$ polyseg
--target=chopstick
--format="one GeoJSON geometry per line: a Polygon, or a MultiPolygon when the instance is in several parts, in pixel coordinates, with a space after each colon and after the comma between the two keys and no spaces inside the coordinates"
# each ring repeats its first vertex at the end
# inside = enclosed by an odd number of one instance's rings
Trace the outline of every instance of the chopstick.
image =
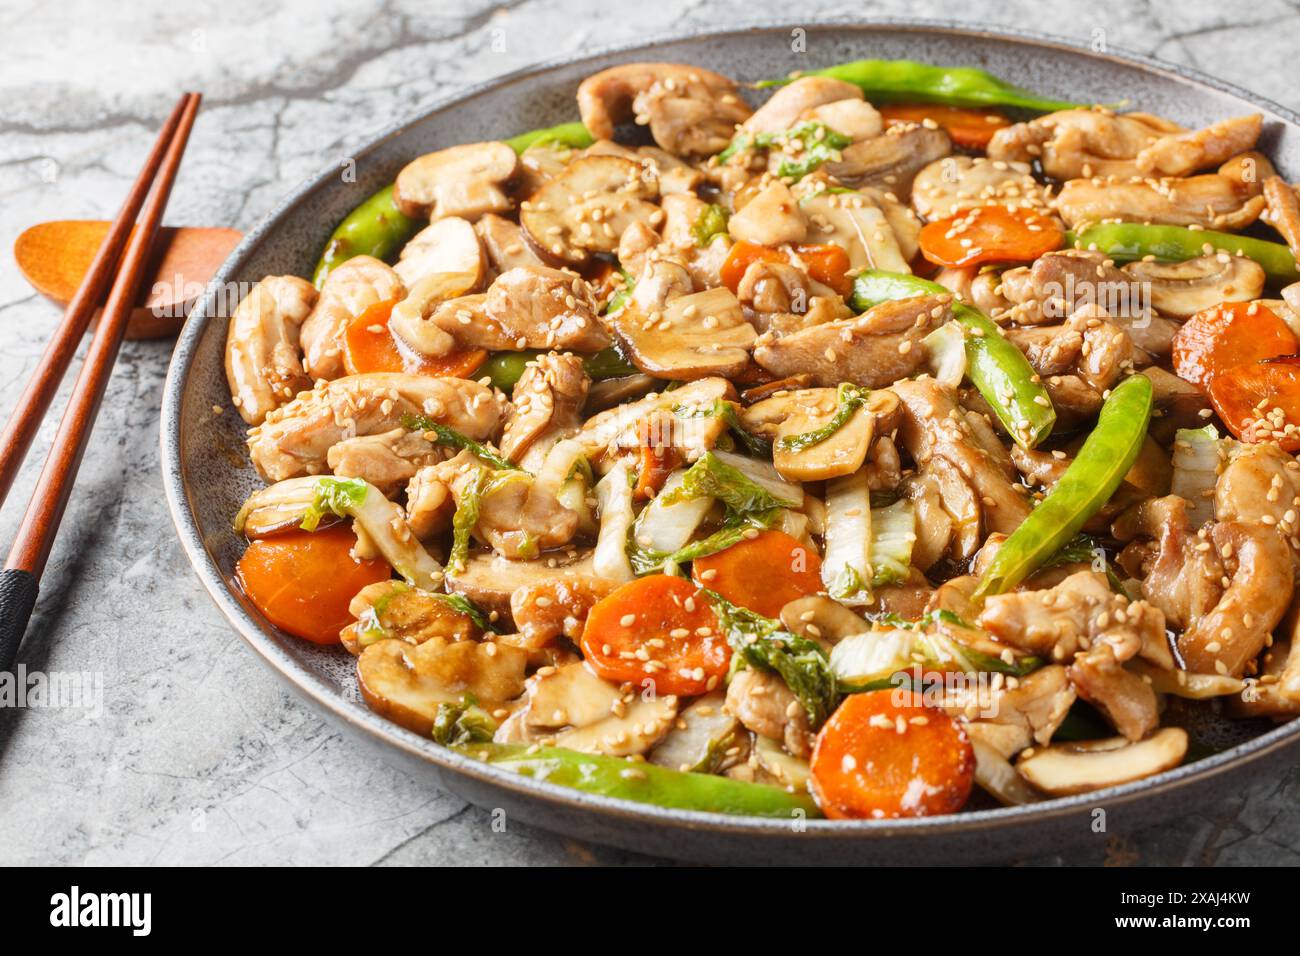
{"type": "Polygon", "coordinates": [[[4,503],[23,460],[96,309],[100,305],[116,265],[183,113],[187,98],[183,95],[170,114],[79,287],[67,306],[60,324],[47,346],[0,437],[0,504],[4,503]]]}
{"type": "MultiPolygon", "coordinates": [[[[35,604],[41,578],[105,390],[107,386],[201,99],[198,93],[186,93],[173,111],[130,194],[86,281],[117,260],[110,250],[111,263],[101,264],[115,232],[125,219],[121,234],[130,236],[78,378],[0,578],[0,671],[10,671],[35,604]],[[140,220],[132,231],[139,192],[142,196],[152,181],[140,220]]],[[[32,400],[19,410],[25,414],[11,430],[29,443],[50,396],[71,356],[47,352],[31,386],[32,400]],[[41,370],[54,379],[53,387],[42,380],[41,370]]],[[[74,318],[85,323],[96,301],[92,298],[74,318]]],[[[56,339],[72,334],[67,318],[56,339]]],[[[84,283],[75,301],[83,301],[84,283]]],[[[17,467],[6,460],[5,467],[17,467]]]]}

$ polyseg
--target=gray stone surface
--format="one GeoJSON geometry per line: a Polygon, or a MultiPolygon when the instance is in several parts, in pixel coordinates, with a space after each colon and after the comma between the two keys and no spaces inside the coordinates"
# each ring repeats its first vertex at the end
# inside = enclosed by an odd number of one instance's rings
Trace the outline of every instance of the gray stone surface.
{"type": "MultiPolygon", "coordinates": [[[[87,672],[103,680],[100,711],[31,708],[0,715],[0,863],[362,863],[621,864],[654,861],[513,826],[496,834],[487,816],[339,736],[262,667],[211,607],[182,557],[162,502],[157,457],[157,413],[170,342],[128,343],[116,370],[47,574],[23,658],[29,668],[58,673],[87,672]]],[[[389,2],[376,7],[337,0],[100,3],[0,1],[0,240],[7,248],[23,227],[47,219],[110,216],[177,91],[196,87],[207,95],[168,214],[170,223],[250,226],[300,179],[435,96],[535,61],[675,30],[735,22],[737,5],[713,0],[667,0],[635,4],[635,16],[620,16],[612,0],[531,0],[501,5],[479,2],[389,2]]],[[[1163,4],[1102,0],[1084,7],[1075,0],[968,2],[949,8],[932,0],[792,4],[787,0],[748,0],[745,18],[791,18],[795,5],[827,15],[948,17],[995,26],[1028,27],[1153,54],[1216,74],[1296,109],[1293,56],[1300,33],[1300,7],[1292,0],[1256,0],[1239,13],[1210,0],[1163,4]]],[[[1235,797],[1126,839],[1104,837],[1041,863],[1300,863],[1300,771],[1242,781],[1235,797]]],[[[0,415],[8,413],[57,320],[59,310],[30,292],[7,254],[0,261],[0,415]]],[[[0,542],[10,541],[54,428],[48,421],[0,521],[0,542]]]]}

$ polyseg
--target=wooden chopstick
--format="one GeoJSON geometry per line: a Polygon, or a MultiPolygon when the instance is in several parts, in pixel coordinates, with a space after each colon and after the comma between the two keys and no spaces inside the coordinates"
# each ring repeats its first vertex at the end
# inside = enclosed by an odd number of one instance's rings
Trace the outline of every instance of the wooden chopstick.
{"type": "Polygon", "coordinates": [[[186,93],[178,107],[177,122],[163,129],[169,136],[139,223],[131,234],[107,300],[50,451],[0,577],[0,671],[10,671],[36,600],[39,584],[105,390],[107,386],[201,99],[198,93],[186,93]]]}
{"type": "Polygon", "coordinates": [[[178,125],[189,94],[180,98],[170,114],[79,287],[67,306],[60,324],[48,344],[0,437],[0,505],[4,502],[28,450],[95,311],[101,303],[123,249],[178,125]]]}

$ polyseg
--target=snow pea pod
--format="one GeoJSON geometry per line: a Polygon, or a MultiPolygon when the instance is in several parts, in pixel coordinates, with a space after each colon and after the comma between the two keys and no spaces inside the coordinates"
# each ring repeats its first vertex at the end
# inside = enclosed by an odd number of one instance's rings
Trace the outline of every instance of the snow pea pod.
{"type": "MultiPolygon", "coordinates": [[[[522,375],[527,365],[545,352],[536,349],[514,352],[499,352],[492,354],[480,370],[478,377],[488,376],[492,386],[509,393],[522,375]]],[[[583,360],[584,369],[594,381],[636,374],[639,370],[625,360],[617,350],[611,347],[587,356],[583,360]]]]}
{"type": "Polygon", "coordinates": [[[504,141],[519,155],[532,145],[557,145],[575,148],[586,148],[594,143],[594,138],[581,122],[570,122],[551,127],[534,130],[520,134],[504,141]]]}
{"type": "Polygon", "coordinates": [[[458,752],[526,776],[597,795],[666,807],[738,815],[801,819],[822,816],[812,798],[806,794],[793,794],[777,786],[752,783],[719,776],[674,770],[643,762],[633,763],[621,758],[588,754],[560,748],[488,743],[474,743],[452,747],[458,752]]]}
{"type": "MultiPolygon", "coordinates": [[[[1048,437],[1055,423],[1056,415],[1046,389],[1022,352],[1001,334],[1001,330],[979,310],[955,300],[952,309],[954,318],[964,329],[967,374],[1009,434],[1023,448],[1032,449],[1048,437]]],[[[952,294],[939,284],[907,274],[868,270],[855,277],[850,303],[857,311],[864,311],[882,302],[932,294],[952,294]]]]}
{"type": "MultiPolygon", "coordinates": [[[[983,70],[971,67],[938,66],[909,60],[864,59],[844,63],[802,74],[836,78],[860,86],[869,102],[924,102],[959,107],[1006,106],[1041,112],[1050,112],[1078,107],[1083,104],[1044,97],[1009,83],[983,70]]],[[[759,86],[779,86],[788,84],[793,78],[763,81],[759,86]]]]}
{"type": "Polygon", "coordinates": [[[401,213],[393,203],[393,185],[389,184],[351,211],[336,228],[327,243],[313,275],[313,284],[319,289],[331,270],[347,260],[360,255],[369,255],[382,260],[392,255],[419,229],[422,223],[401,213]]]}
{"type": "Polygon", "coordinates": [[[1152,410],[1153,390],[1150,379],[1142,375],[1131,375],[1113,390],[1104,403],[1095,426],[1072,463],[1045,498],[1001,546],[974,592],[976,600],[1012,589],[1057,553],[1112,496],[1134,463],[1145,440],[1152,410]]]}
{"type": "Polygon", "coordinates": [[[1090,226],[1082,231],[1066,233],[1066,245],[1081,249],[1100,251],[1116,261],[1130,261],[1152,256],[1157,260],[1183,261],[1219,251],[1252,259],[1262,267],[1271,281],[1283,285],[1300,280],[1295,257],[1285,244],[1210,230],[1195,230],[1173,225],[1151,225],[1132,223],[1109,223],[1090,226]]]}

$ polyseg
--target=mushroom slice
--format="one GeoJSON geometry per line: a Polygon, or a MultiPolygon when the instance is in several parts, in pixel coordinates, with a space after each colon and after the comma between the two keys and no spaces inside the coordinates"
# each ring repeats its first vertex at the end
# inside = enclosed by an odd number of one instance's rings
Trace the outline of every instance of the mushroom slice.
{"type": "Polygon", "coordinates": [[[1017,762],[1016,768],[1025,779],[1037,789],[1052,796],[1066,796],[1129,783],[1172,769],[1180,764],[1187,752],[1188,736],[1182,728],[1166,727],[1142,742],[1132,743],[1122,737],[1101,740],[1055,744],[1045,748],[1031,751],[1017,762]]]}
{"type": "Polygon", "coordinates": [[[774,179],[728,220],[728,231],[734,239],[770,246],[801,242],[806,237],[808,224],[798,202],[785,183],[774,179]]]}
{"type": "Polygon", "coordinates": [[[1012,161],[994,161],[981,157],[949,156],[928,165],[918,173],[913,185],[911,200],[915,212],[929,220],[944,219],[964,211],[991,204],[1012,208],[1046,209],[1046,189],[1033,178],[1031,164],[1012,161]]]}
{"type": "Polygon", "coordinates": [[[888,218],[878,204],[864,192],[833,192],[823,191],[803,200],[801,206],[810,221],[808,237],[811,242],[836,245],[845,250],[853,270],[876,269],[910,274],[910,267],[903,255],[888,218]]]}
{"type": "Polygon", "coordinates": [[[1219,253],[1178,262],[1137,261],[1124,266],[1123,271],[1149,288],[1151,305],[1162,315],[1185,319],[1222,302],[1249,301],[1261,296],[1266,280],[1265,270],[1250,258],[1219,253]]]}
{"type": "Polygon", "coordinates": [[[477,640],[483,634],[470,615],[454,605],[447,595],[412,587],[401,581],[391,580],[367,585],[350,602],[348,611],[357,621],[343,630],[340,636],[344,647],[356,656],[366,647],[380,640],[394,639],[415,645],[437,637],[450,642],[477,640]]]}
{"type": "Polygon", "coordinates": [[[545,185],[521,205],[520,224],[535,247],[558,261],[579,266],[589,261],[593,253],[612,253],[617,250],[622,233],[633,223],[657,224],[662,218],[662,213],[653,201],[659,196],[656,181],[639,162],[608,155],[597,155],[576,160],[568,165],[563,174],[545,185]]]}
{"type": "Polygon", "coordinates": [[[648,762],[684,772],[719,773],[739,762],[742,758],[744,732],[736,718],[724,709],[725,693],[719,689],[696,699],[679,714],[667,734],[647,755],[648,762]]]}
{"type": "Polygon", "coordinates": [[[865,461],[875,435],[889,432],[898,423],[899,401],[892,392],[881,390],[871,392],[864,403],[851,412],[847,420],[821,441],[799,448],[786,447],[782,440],[810,433],[828,427],[841,411],[837,388],[800,389],[761,401],[743,410],[741,420],[743,427],[774,441],[773,464],[782,477],[791,481],[820,481],[856,472],[865,461]]]}
{"type": "Polygon", "coordinates": [[[471,220],[488,213],[503,213],[512,210],[513,204],[503,187],[515,175],[518,165],[518,156],[511,147],[502,142],[489,141],[455,146],[419,157],[400,170],[394,185],[394,203],[403,214],[415,218],[426,217],[432,220],[448,217],[460,217],[471,220]]]}
{"type": "Polygon", "coordinates": [[[780,612],[780,619],[787,629],[793,633],[813,639],[824,645],[833,646],[848,637],[868,632],[872,627],[863,618],[835,600],[822,595],[808,595],[787,603],[780,612]]]}
{"type": "Polygon", "coordinates": [[[402,640],[382,640],[365,648],[357,662],[358,681],[363,698],[374,711],[421,736],[430,736],[440,705],[457,703],[471,694],[485,710],[492,710],[519,696],[525,689],[526,650],[495,642],[447,641],[439,636],[414,646],[402,640]]]}
{"type": "Polygon", "coordinates": [[[482,243],[491,268],[498,274],[520,266],[539,266],[545,264],[527,242],[520,226],[516,223],[495,214],[487,214],[477,220],[473,227],[482,243]]]}
{"type": "Polygon", "coordinates": [[[1140,151],[1135,158],[1135,165],[1139,174],[1151,176],[1185,176],[1197,170],[1219,165],[1231,158],[1254,147],[1262,130],[1262,114],[1257,113],[1220,121],[1202,129],[1163,136],[1140,151]]]}
{"type": "MultiPolygon", "coordinates": [[[[638,425],[660,415],[680,410],[691,427],[673,427],[667,436],[687,461],[695,460],[712,448],[718,437],[728,427],[721,416],[709,414],[720,400],[734,401],[737,396],[733,385],[725,378],[715,376],[691,381],[672,391],[654,392],[636,402],[607,409],[589,418],[575,438],[581,444],[590,460],[611,459],[620,452],[640,448],[643,440],[638,425]]],[[[603,470],[613,466],[611,461],[603,470]]]]}
{"type": "MultiPolygon", "coordinates": [[[[515,627],[510,604],[513,595],[518,589],[574,581],[575,586],[587,579],[597,579],[592,565],[592,550],[567,549],[530,561],[517,561],[506,559],[488,550],[472,553],[460,570],[446,572],[448,590],[464,595],[484,610],[504,627],[515,627]]],[[[600,584],[598,578],[593,588],[600,584]]]]}
{"type": "Polygon", "coordinates": [[[604,319],[626,348],[630,359],[643,372],[661,378],[680,381],[716,376],[729,378],[742,372],[749,363],[749,350],[754,344],[757,332],[746,320],[739,302],[729,288],[717,287],[693,294],[678,296],[667,303],[661,312],[650,312],[648,316],[635,307],[626,308],[604,319]]]}
{"type": "Polygon", "coordinates": [[[928,333],[950,319],[952,296],[944,294],[923,296],[881,303],[859,316],[825,323],[780,336],[767,332],[756,341],[753,360],[778,377],[809,374],[813,385],[836,388],[842,381],[874,388],[887,386],[914,373],[925,362],[925,350],[920,343],[928,333]]]}
{"type": "Polygon", "coordinates": [[[546,738],[551,745],[581,752],[621,756],[645,753],[669,732],[677,715],[678,699],[670,695],[644,696],[635,685],[619,686],[599,678],[584,663],[576,662],[530,678],[527,683],[528,703],[518,719],[530,739],[546,738]]]}
{"type": "Polygon", "coordinates": [[[945,131],[916,124],[901,124],[887,128],[882,135],[855,143],[843,150],[841,160],[826,163],[824,167],[828,174],[841,183],[853,187],[873,186],[889,192],[902,201],[906,201],[910,195],[915,177],[927,165],[950,154],[952,150],[951,140],[945,131]]]}
{"type": "Polygon", "coordinates": [[[249,425],[260,424],[268,412],[291,399],[312,384],[303,367],[299,341],[300,327],[317,301],[317,292],[310,282],[294,276],[271,276],[260,281],[240,303],[230,321],[226,342],[225,367],[233,404],[249,425]]]}
{"type": "Polygon", "coordinates": [[[672,154],[706,156],[719,152],[730,142],[735,127],[749,118],[751,109],[740,97],[734,81],[715,72],[691,65],[649,62],[618,65],[589,76],[578,86],[577,97],[582,121],[596,139],[613,139],[616,125],[635,118],[642,125],[647,125],[657,145],[672,154]]]}
{"type": "Polygon", "coordinates": [[[415,286],[419,280],[436,273],[453,274],[462,278],[461,290],[450,292],[448,297],[467,294],[478,290],[486,275],[487,262],[475,226],[465,219],[458,217],[446,217],[435,221],[415,235],[403,248],[394,270],[408,288],[415,286]]]}
{"type": "Polygon", "coordinates": [[[344,375],[344,338],[348,324],[368,308],[380,302],[404,298],[405,286],[396,272],[386,264],[370,256],[357,256],[332,269],[326,278],[314,307],[301,326],[300,338],[305,357],[305,368],[313,380],[330,380],[344,375]]]}

